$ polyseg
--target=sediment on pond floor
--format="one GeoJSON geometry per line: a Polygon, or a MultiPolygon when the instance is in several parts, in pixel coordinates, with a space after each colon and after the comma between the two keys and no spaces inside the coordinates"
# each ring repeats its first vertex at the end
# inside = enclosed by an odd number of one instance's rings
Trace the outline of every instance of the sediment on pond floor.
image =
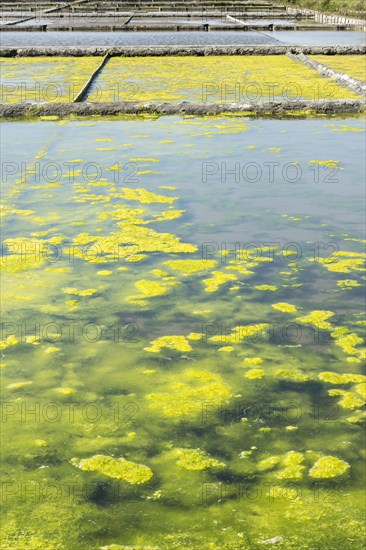
{"type": "Polygon", "coordinates": [[[159,56],[189,56],[246,55],[283,55],[289,53],[312,55],[361,55],[366,53],[366,45],[343,46],[339,45],[309,45],[305,46],[293,45],[244,45],[240,46],[234,45],[225,46],[221,45],[213,46],[176,46],[136,46],[110,47],[105,46],[95,47],[24,47],[18,48],[4,47],[0,48],[0,57],[26,57],[49,56],[71,56],[75,57],[92,56],[104,56],[108,54],[111,56],[130,57],[159,56]]]}
{"type": "Polygon", "coordinates": [[[141,102],[71,103],[20,104],[0,104],[0,118],[7,119],[49,117],[62,117],[71,115],[82,116],[112,116],[126,114],[176,115],[195,115],[199,116],[214,115],[229,113],[248,116],[263,116],[267,117],[287,116],[305,116],[323,114],[327,115],[340,113],[359,114],[365,110],[366,102],[362,100],[318,100],[282,101],[247,103],[190,103],[186,102],[176,103],[141,102]]]}

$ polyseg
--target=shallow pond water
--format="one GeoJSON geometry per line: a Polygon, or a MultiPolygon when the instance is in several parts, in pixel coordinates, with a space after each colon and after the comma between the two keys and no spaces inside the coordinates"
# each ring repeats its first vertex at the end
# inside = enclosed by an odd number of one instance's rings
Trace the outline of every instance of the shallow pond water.
{"type": "Polygon", "coordinates": [[[364,377],[362,286],[364,282],[364,197],[362,147],[365,129],[362,119],[254,120],[239,118],[127,117],[118,119],[45,120],[5,123],[8,140],[2,144],[2,159],[7,163],[3,184],[3,294],[2,357],[3,407],[2,454],[4,483],[2,501],[8,517],[2,528],[2,548],[73,550],[132,547],[166,549],[258,549],[278,536],[276,547],[286,549],[362,549],[362,481],[364,377]]]}
{"type": "Polygon", "coordinates": [[[29,46],[96,46],[151,45],[212,45],[265,44],[282,42],[286,44],[334,44],[357,45],[365,43],[365,33],[356,31],[296,31],[252,32],[243,31],[207,32],[196,31],[192,32],[138,32],[134,33],[122,32],[90,32],[86,31],[64,32],[60,31],[40,32],[26,32],[18,31],[3,33],[1,39],[2,46],[22,47],[29,46]]]}

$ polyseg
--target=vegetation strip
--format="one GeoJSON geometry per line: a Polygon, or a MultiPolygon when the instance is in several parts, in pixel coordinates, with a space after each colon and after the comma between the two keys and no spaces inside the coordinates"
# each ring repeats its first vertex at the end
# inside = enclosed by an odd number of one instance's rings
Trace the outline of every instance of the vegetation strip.
{"type": "Polygon", "coordinates": [[[73,100],[75,102],[79,102],[84,101],[87,97],[93,83],[95,79],[99,74],[107,63],[109,59],[109,54],[107,53],[105,57],[103,59],[101,63],[92,74],[82,89],[73,100]]]}
{"type": "Polygon", "coordinates": [[[261,102],[249,103],[216,103],[212,104],[183,102],[179,103],[129,102],[91,103],[59,103],[31,104],[27,103],[17,104],[0,104],[0,118],[8,119],[21,118],[34,118],[48,116],[57,116],[61,117],[70,115],[89,116],[98,115],[109,116],[127,114],[185,115],[195,115],[199,116],[232,113],[237,113],[246,116],[260,115],[269,116],[284,116],[288,114],[294,116],[301,115],[347,113],[357,114],[365,110],[366,102],[362,100],[314,100],[261,102]]]}
{"type": "Polygon", "coordinates": [[[108,54],[111,56],[130,57],[161,56],[205,56],[220,55],[224,56],[241,55],[283,55],[289,53],[301,53],[309,55],[361,55],[366,53],[366,45],[345,46],[323,45],[310,45],[306,46],[292,45],[246,45],[240,46],[234,45],[224,46],[220,45],[214,46],[180,46],[127,46],[111,48],[107,46],[95,47],[26,47],[18,48],[4,47],[0,48],[0,57],[21,57],[56,56],[71,56],[75,57],[92,56],[104,56],[108,54]]]}
{"type": "Polygon", "coordinates": [[[337,83],[345,87],[354,92],[359,93],[366,93],[366,83],[352,77],[347,74],[339,72],[325,65],[324,65],[313,59],[311,59],[302,53],[298,54],[288,53],[288,56],[293,60],[301,63],[309,68],[317,71],[323,76],[332,78],[337,81],[337,83]]]}

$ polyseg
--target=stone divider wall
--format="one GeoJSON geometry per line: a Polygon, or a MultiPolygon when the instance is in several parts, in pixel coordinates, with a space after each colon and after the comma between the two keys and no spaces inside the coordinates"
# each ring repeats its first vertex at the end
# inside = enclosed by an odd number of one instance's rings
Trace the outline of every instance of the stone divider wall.
{"type": "Polygon", "coordinates": [[[5,47],[0,47],[0,57],[17,57],[60,56],[64,57],[103,56],[107,55],[125,57],[166,56],[195,56],[258,55],[285,55],[289,53],[302,53],[306,55],[361,55],[366,53],[366,45],[342,46],[310,45],[306,46],[292,45],[266,45],[250,46],[246,45],[240,46],[235,45],[223,46],[185,46],[124,46],[111,48],[106,46],[94,47],[23,47],[19,48],[5,47]]]}
{"type": "Polygon", "coordinates": [[[28,119],[46,116],[58,117],[71,116],[114,116],[128,114],[175,115],[192,115],[201,116],[231,113],[243,116],[259,116],[267,118],[290,116],[301,116],[306,117],[313,114],[358,114],[364,111],[366,107],[366,102],[362,100],[301,100],[299,101],[286,101],[208,104],[201,103],[197,104],[184,102],[176,104],[168,103],[146,102],[85,103],[7,104],[0,104],[0,118],[7,119],[24,118],[28,119]]]}
{"type": "Polygon", "coordinates": [[[366,83],[352,77],[347,74],[337,71],[313,59],[311,59],[302,53],[298,54],[288,53],[288,56],[293,60],[301,63],[311,69],[315,70],[325,77],[329,77],[333,79],[340,85],[347,88],[352,91],[358,94],[362,94],[366,93],[366,83]]]}

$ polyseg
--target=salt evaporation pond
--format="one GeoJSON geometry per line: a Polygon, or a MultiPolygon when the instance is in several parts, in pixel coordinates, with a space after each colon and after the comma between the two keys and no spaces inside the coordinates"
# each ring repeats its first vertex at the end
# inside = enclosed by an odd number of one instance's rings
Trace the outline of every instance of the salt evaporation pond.
{"type": "Polygon", "coordinates": [[[12,122],[4,124],[8,139],[2,146],[2,160],[9,163],[3,187],[4,230],[2,375],[4,400],[2,454],[5,489],[2,508],[10,514],[2,529],[3,549],[47,548],[60,550],[111,548],[258,549],[277,538],[276,548],[362,549],[364,540],[362,503],[364,378],[362,374],[364,319],[362,286],[364,282],[363,121],[358,118],[318,118],[303,120],[259,120],[230,117],[127,117],[12,122]]]}

